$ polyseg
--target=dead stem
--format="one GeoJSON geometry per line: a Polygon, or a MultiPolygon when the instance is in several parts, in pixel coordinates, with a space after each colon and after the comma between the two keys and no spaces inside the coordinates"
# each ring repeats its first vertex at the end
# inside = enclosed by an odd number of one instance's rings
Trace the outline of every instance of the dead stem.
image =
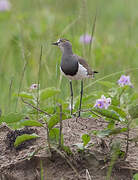
{"type": "Polygon", "coordinates": [[[26,101],[22,98],[21,98],[23,102],[24,103],[36,110],[40,112],[45,114],[46,115],[50,117],[51,115],[44,111],[34,106],[26,101]]]}
{"type": "Polygon", "coordinates": [[[79,180],[80,178],[80,176],[77,170],[74,166],[69,159],[69,158],[65,153],[60,151],[60,150],[53,146],[52,147],[53,149],[64,158],[72,169],[76,174],[79,180]]]}
{"type": "Polygon", "coordinates": [[[92,178],[91,177],[88,169],[86,169],[86,180],[92,180],[92,178]]]}

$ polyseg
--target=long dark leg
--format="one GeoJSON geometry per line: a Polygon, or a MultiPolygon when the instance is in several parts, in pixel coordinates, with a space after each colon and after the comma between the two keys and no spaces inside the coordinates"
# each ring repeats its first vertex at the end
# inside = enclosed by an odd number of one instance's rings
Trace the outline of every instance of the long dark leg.
{"type": "Polygon", "coordinates": [[[73,94],[72,81],[70,81],[70,86],[71,98],[71,109],[70,112],[71,110],[71,114],[72,116],[73,108],[73,94]]]}
{"type": "Polygon", "coordinates": [[[80,99],[79,112],[78,117],[80,117],[81,109],[82,100],[83,90],[83,80],[81,80],[81,88],[80,95],[80,99]]]}

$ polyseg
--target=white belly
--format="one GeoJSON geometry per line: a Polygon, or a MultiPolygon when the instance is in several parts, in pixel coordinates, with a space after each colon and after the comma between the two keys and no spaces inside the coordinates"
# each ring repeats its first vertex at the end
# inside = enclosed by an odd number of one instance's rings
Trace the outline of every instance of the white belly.
{"type": "Polygon", "coordinates": [[[77,74],[73,76],[67,75],[63,72],[61,68],[60,69],[63,75],[71,80],[80,80],[91,77],[89,74],[88,76],[87,69],[80,64],[79,65],[79,66],[77,74]]]}

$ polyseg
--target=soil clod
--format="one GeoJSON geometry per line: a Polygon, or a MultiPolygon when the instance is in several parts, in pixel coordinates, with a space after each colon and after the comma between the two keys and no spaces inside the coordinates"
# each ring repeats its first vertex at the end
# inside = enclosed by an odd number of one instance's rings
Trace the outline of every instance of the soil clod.
{"type": "Polygon", "coordinates": [[[18,130],[14,130],[16,131],[10,130],[7,134],[5,139],[5,143],[8,150],[9,149],[14,150],[12,149],[20,150],[27,147],[27,146],[31,146],[35,140],[36,139],[29,140],[24,142],[18,146],[16,147],[14,147],[14,143],[17,137],[22,135],[25,134],[32,134],[36,132],[36,130],[34,129],[30,129],[32,128],[25,127],[24,129],[18,130]]]}

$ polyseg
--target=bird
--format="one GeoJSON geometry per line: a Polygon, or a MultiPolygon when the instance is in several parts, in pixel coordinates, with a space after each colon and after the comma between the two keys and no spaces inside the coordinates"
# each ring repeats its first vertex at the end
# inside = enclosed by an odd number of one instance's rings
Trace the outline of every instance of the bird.
{"type": "Polygon", "coordinates": [[[78,117],[80,117],[81,112],[81,108],[83,92],[83,80],[87,78],[92,78],[93,80],[95,72],[96,73],[98,73],[97,71],[93,71],[89,65],[88,64],[86,60],[81,57],[73,53],[72,46],[71,42],[68,40],[64,38],[61,38],[51,44],[57,46],[61,49],[62,55],[60,66],[60,69],[63,75],[68,78],[70,83],[71,99],[71,107],[70,109],[71,113],[72,116],[73,112],[73,93],[72,80],[81,80],[81,86],[80,97],[80,101],[78,113],[78,117]]]}

